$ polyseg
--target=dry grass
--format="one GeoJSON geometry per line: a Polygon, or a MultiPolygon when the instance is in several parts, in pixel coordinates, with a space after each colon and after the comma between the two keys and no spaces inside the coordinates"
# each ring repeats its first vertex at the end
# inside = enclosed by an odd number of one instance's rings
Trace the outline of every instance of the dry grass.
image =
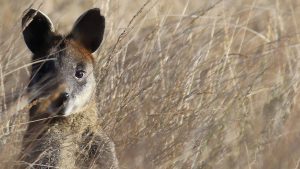
{"type": "MultiPolygon", "coordinates": [[[[142,168],[146,169],[189,168],[249,168],[299,168],[300,158],[300,136],[299,113],[300,109],[299,76],[300,37],[299,32],[300,2],[296,0],[246,0],[238,1],[230,0],[208,1],[191,0],[187,1],[171,0],[145,2],[140,0],[128,1],[93,0],[87,1],[36,1],[33,6],[41,9],[51,17],[59,30],[66,32],[70,29],[75,19],[85,10],[92,7],[100,7],[106,18],[107,24],[105,40],[97,53],[98,104],[104,127],[116,144],[119,159],[122,168],[142,168]]],[[[21,136],[26,127],[26,103],[23,98],[19,99],[24,93],[29,71],[30,53],[26,48],[21,35],[20,20],[23,11],[32,5],[27,1],[6,1],[0,1],[0,112],[0,161],[5,167],[13,164],[21,142],[21,136]]]]}

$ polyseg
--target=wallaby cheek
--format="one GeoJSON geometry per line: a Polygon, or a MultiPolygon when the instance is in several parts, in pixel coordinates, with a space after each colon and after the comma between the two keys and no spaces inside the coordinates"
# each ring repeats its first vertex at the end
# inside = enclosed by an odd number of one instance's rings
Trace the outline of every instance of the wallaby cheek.
{"type": "Polygon", "coordinates": [[[95,83],[94,76],[93,78],[87,79],[87,81],[83,83],[76,83],[77,86],[73,88],[72,94],[71,94],[72,96],[69,101],[67,105],[66,110],[64,115],[66,116],[77,113],[85,109],[88,102],[90,102],[94,94],[95,87],[95,83]]]}
{"type": "Polygon", "coordinates": [[[76,97],[75,101],[75,105],[78,105],[80,107],[84,107],[87,103],[88,102],[90,101],[93,95],[95,87],[95,83],[94,80],[90,80],[82,86],[82,90],[79,91],[81,94],[76,97]]]}

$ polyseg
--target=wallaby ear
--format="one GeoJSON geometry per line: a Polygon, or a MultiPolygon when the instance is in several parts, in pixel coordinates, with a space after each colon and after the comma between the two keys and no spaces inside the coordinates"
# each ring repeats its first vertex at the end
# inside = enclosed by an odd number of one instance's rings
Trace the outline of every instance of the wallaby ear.
{"type": "Polygon", "coordinates": [[[87,11],[80,16],[75,23],[72,30],[68,36],[70,38],[71,38],[82,45],[84,47],[91,52],[95,52],[101,43],[103,39],[103,37],[105,26],[105,18],[100,14],[100,10],[99,8],[95,8],[87,11]]]}
{"type": "Polygon", "coordinates": [[[50,44],[52,39],[54,36],[54,29],[53,25],[51,21],[46,15],[39,11],[34,9],[30,9],[26,11],[25,10],[22,20],[22,27],[24,39],[26,44],[31,51],[35,54],[40,54],[45,52],[50,48],[50,44]]]}

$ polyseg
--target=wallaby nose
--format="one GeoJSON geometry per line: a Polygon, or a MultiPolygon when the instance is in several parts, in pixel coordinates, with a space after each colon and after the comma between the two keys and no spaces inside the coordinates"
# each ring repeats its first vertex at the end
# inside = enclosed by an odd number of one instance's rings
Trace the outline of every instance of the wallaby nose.
{"type": "Polygon", "coordinates": [[[64,93],[66,92],[62,93],[61,93],[57,99],[52,102],[52,106],[58,108],[62,106],[68,101],[70,96],[69,97],[69,93],[64,93]]]}
{"type": "Polygon", "coordinates": [[[69,98],[69,93],[64,92],[64,93],[61,94],[61,98],[63,102],[67,101],[69,98]]]}

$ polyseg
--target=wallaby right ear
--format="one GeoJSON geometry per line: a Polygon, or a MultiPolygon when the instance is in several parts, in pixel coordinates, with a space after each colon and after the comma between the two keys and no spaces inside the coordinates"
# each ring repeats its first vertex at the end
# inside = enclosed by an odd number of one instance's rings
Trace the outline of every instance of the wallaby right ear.
{"type": "Polygon", "coordinates": [[[51,41],[54,36],[54,29],[53,25],[51,21],[46,15],[39,11],[34,9],[30,9],[26,11],[25,10],[22,20],[22,24],[23,36],[26,44],[31,51],[35,54],[42,54],[46,52],[50,49],[51,41]]]}
{"type": "Polygon", "coordinates": [[[101,15],[100,10],[99,8],[94,8],[87,11],[80,16],[75,23],[72,30],[68,36],[68,38],[70,38],[78,42],[79,43],[86,49],[92,53],[95,52],[100,45],[103,39],[103,37],[105,26],[105,20],[104,16],[101,15]]]}

